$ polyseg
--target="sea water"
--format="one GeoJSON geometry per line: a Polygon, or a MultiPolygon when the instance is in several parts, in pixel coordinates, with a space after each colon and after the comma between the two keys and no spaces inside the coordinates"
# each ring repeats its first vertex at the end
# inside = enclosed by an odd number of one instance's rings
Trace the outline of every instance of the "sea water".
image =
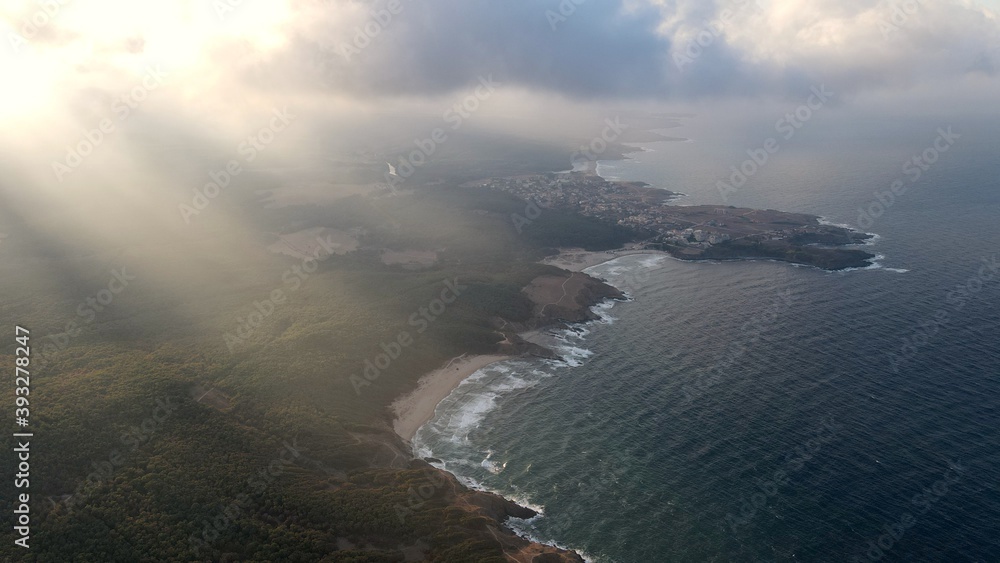
{"type": "Polygon", "coordinates": [[[914,182],[903,173],[903,163],[931,146],[941,122],[867,124],[860,130],[828,121],[794,139],[724,202],[715,186],[767,130],[749,128],[743,137],[690,126],[669,133],[692,137],[693,143],[654,143],[638,162],[614,162],[600,168],[624,180],[638,180],[690,195],[679,203],[747,206],[817,214],[834,223],[857,225],[859,213],[901,177],[908,187],[866,230],[880,235],[868,249],[880,256],[878,268],[836,273],[772,262],[689,263],[662,256],[627,256],[588,270],[625,290],[632,300],[598,306],[602,320],[543,334],[562,360],[510,360],[479,371],[447,398],[414,441],[418,455],[434,457],[469,485],[495,491],[542,512],[538,518],[510,522],[522,535],[577,550],[593,561],[633,562],[688,561],[1000,561],[1000,275],[989,269],[1000,256],[1000,125],[995,121],[953,123],[961,138],[914,182]]]}

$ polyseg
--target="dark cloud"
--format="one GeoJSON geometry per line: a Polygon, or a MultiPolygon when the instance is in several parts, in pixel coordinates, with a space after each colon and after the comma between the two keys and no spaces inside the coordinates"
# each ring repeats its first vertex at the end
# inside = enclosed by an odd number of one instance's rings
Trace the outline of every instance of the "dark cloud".
{"type": "MultiPolygon", "coordinates": [[[[336,8],[296,30],[288,50],[277,61],[283,68],[298,68],[294,78],[318,82],[325,88],[360,97],[435,95],[463,88],[490,74],[507,86],[554,93],[577,99],[612,98],[692,99],[710,97],[793,96],[819,83],[838,83],[844,91],[907,85],[921,80],[968,72],[974,60],[960,61],[961,45],[979,44],[985,50],[997,42],[996,24],[974,9],[952,5],[923,8],[898,26],[898,39],[885,40],[878,24],[893,13],[876,0],[808,3],[796,0],[776,6],[749,0],[705,1],[575,0],[498,1],[494,0],[399,0],[403,10],[381,24],[365,10],[354,10],[350,23],[344,24],[336,8]],[[690,58],[690,64],[678,64],[678,56],[690,58]]],[[[388,5],[377,1],[369,7],[378,12],[388,5]]],[[[979,64],[972,67],[981,73],[990,67],[979,64]]]]}
{"type": "Polygon", "coordinates": [[[334,86],[359,94],[416,95],[438,94],[463,87],[484,75],[492,74],[506,85],[559,92],[578,97],[658,96],[668,87],[670,41],[655,32],[660,20],[660,10],[646,6],[628,12],[618,1],[588,0],[579,5],[566,0],[561,11],[559,2],[499,2],[492,0],[442,0],[433,2],[404,1],[404,9],[349,60],[343,54],[346,46],[363,45],[364,37],[355,42],[356,28],[336,38],[319,35],[299,38],[292,52],[313,62],[334,86]]]}

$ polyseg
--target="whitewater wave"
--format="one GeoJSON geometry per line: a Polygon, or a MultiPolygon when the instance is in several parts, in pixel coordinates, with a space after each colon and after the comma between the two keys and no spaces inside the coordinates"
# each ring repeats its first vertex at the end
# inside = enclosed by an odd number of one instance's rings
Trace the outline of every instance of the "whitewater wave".
{"type": "Polygon", "coordinates": [[[877,270],[881,270],[894,273],[904,274],[909,272],[909,269],[893,268],[886,267],[880,262],[886,258],[886,256],[881,254],[877,254],[874,258],[872,258],[869,266],[857,268],[848,268],[837,271],[840,272],[869,271],[877,270]]]}
{"type": "Polygon", "coordinates": [[[586,563],[600,563],[600,560],[576,548],[562,544],[559,542],[539,536],[534,525],[540,519],[545,516],[540,513],[531,519],[509,518],[506,523],[509,528],[513,530],[516,534],[532,542],[549,545],[566,550],[573,550],[583,558],[586,563]]]}
{"type": "MultiPolygon", "coordinates": [[[[502,404],[504,398],[528,388],[536,386],[547,378],[559,376],[564,370],[584,365],[595,353],[585,345],[595,326],[612,324],[617,320],[612,313],[617,301],[608,300],[593,306],[591,310],[597,318],[591,321],[547,330],[543,333],[547,345],[559,358],[530,361],[521,359],[509,360],[490,365],[472,374],[439,404],[434,418],[419,429],[412,441],[414,454],[419,458],[435,458],[434,466],[452,473],[462,484],[471,489],[496,493],[537,512],[536,520],[544,516],[545,509],[511,483],[504,484],[501,491],[484,485],[507,470],[507,462],[502,454],[490,449],[476,448],[469,436],[480,428],[487,416],[502,404]]],[[[663,255],[651,255],[623,264],[615,260],[601,265],[601,275],[609,278],[611,285],[634,279],[636,271],[651,269],[668,257],[663,255]]],[[[507,522],[513,530],[523,537],[565,549],[574,549],[545,538],[539,538],[529,520],[512,519],[507,522]]],[[[577,550],[588,561],[599,561],[577,550]]]]}
{"type": "Polygon", "coordinates": [[[517,360],[490,365],[477,371],[460,384],[438,407],[435,417],[419,429],[414,439],[414,450],[422,457],[438,457],[430,453],[426,454],[416,448],[424,446],[423,435],[428,432],[440,437],[446,437],[451,443],[469,443],[469,433],[478,427],[486,415],[497,407],[498,400],[511,392],[536,386],[542,378],[552,375],[534,368],[526,362],[517,360]]]}
{"type": "MultiPolygon", "coordinates": [[[[583,365],[595,353],[584,346],[594,324],[611,324],[615,319],[609,314],[616,302],[608,301],[594,306],[592,310],[599,318],[593,321],[551,330],[547,333],[551,338],[550,348],[559,355],[559,359],[532,362],[521,360],[509,360],[488,366],[476,372],[464,381],[439,405],[434,418],[419,429],[412,441],[414,455],[419,458],[435,458],[434,466],[452,473],[460,483],[470,489],[495,493],[537,512],[536,519],[544,516],[546,508],[512,485],[499,490],[487,486],[479,479],[502,474],[507,469],[507,462],[493,449],[479,450],[469,441],[470,433],[479,428],[486,416],[500,405],[501,399],[510,394],[536,385],[547,378],[556,376],[559,371],[583,365]]],[[[518,519],[510,519],[507,524],[518,534],[530,540],[553,545],[562,549],[574,549],[549,540],[535,537],[530,525],[518,523],[518,519]]],[[[596,559],[576,550],[587,561],[596,563],[596,559]]]]}
{"type": "Polygon", "coordinates": [[[615,175],[619,167],[605,163],[609,161],[598,161],[596,165],[595,171],[598,176],[608,181],[616,181],[620,180],[620,177],[615,175]]]}
{"type": "Polygon", "coordinates": [[[818,221],[821,225],[838,227],[848,229],[852,231],[858,230],[852,225],[844,223],[839,223],[832,221],[825,217],[821,216],[818,217],[818,221]]]}
{"type": "Polygon", "coordinates": [[[844,223],[836,223],[824,217],[820,216],[817,221],[822,225],[844,228],[854,232],[861,232],[870,237],[863,243],[856,246],[873,246],[879,242],[883,237],[877,233],[867,232],[862,231],[853,225],[844,223]]]}

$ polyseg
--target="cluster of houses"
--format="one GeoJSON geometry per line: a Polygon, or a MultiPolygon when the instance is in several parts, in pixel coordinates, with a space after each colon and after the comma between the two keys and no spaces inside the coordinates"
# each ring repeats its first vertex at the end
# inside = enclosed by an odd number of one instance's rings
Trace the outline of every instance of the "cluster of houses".
{"type": "Polygon", "coordinates": [[[682,245],[695,245],[705,247],[705,246],[721,244],[732,239],[729,234],[711,232],[700,229],[695,229],[689,228],[682,230],[672,230],[664,234],[663,241],[682,245]]]}
{"type": "MultiPolygon", "coordinates": [[[[620,225],[654,230],[661,233],[662,241],[681,245],[705,247],[724,243],[732,238],[727,234],[712,232],[707,230],[690,228],[681,230],[661,213],[659,204],[646,202],[630,193],[620,184],[608,181],[598,176],[573,175],[549,175],[509,178],[495,178],[485,182],[483,186],[510,193],[543,207],[552,208],[569,207],[585,215],[600,217],[615,222],[620,225]]],[[[707,226],[718,226],[714,220],[709,222],[707,226]]]]}

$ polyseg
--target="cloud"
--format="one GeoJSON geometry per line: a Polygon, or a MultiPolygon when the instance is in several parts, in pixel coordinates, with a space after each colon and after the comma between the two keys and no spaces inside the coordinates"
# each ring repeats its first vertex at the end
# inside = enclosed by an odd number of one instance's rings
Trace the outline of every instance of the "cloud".
{"type": "MultiPolygon", "coordinates": [[[[572,9],[560,8],[558,2],[497,2],[486,0],[441,0],[433,2],[401,0],[401,12],[380,21],[360,3],[348,3],[348,8],[319,11],[303,21],[282,64],[302,63],[319,73],[326,86],[358,95],[435,95],[465,86],[481,75],[493,74],[511,85],[534,90],[555,91],[578,97],[657,95],[663,87],[661,70],[668,63],[669,40],[657,33],[659,9],[646,5],[627,8],[616,2],[588,0],[579,5],[564,0],[572,9]]],[[[375,3],[376,11],[382,11],[386,3],[375,3]]]]}
{"type": "Polygon", "coordinates": [[[414,96],[439,94],[472,83],[478,75],[494,73],[508,84],[530,90],[553,92],[575,98],[651,98],[674,101],[704,97],[782,96],[821,82],[837,83],[844,92],[908,86],[951,79],[973,72],[989,72],[1000,47],[997,16],[987,9],[973,3],[924,0],[832,0],[732,1],[674,0],[644,1],[548,0],[500,3],[487,0],[399,1],[399,12],[381,20],[374,12],[384,12],[386,4],[350,2],[309,8],[309,14],[294,21],[294,36],[277,62],[284,68],[298,68],[307,84],[317,74],[321,87],[356,96],[414,96]],[[690,60],[679,66],[678,57],[690,60]]]}
{"type": "MultiPolygon", "coordinates": [[[[241,232],[243,199],[286,182],[330,182],[332,164],[381,165],[387,147],[407,147],[442,123],[441,114],[489,74],[503,86],[459,134],[499,134],[562,146],[566,138],[590,138],[609,111],[643,108],[659,111],[678,101],[726,120],[760,111],[762,100],[800,100],[812,85],[825,84],[847,103],[852,94],[865,94],[881,107],[916,114],[930,109],[995,111],[1000,40],[996,14],[976,3],[923,0],[903,18],[896,8],[914,0],[392,0],[182,0],[152,4],[125,0],[12,0],[0,4],[0,66],[8,80],[0,93],[0,173],[0,192],[7,214],[41,215],[77,241],[182,240],[194,232],[178,217],[178,206],[239,151],[240,144],[267,124],[275,108],[286,108],[300,117],[280,136],[199,223],[222,232],[241,232]],[[151,68],[163,70],[164,80],[146,81],[151,68]]],[[[448,148],[464,149],[460,140],[448,148]]]]}
{"type": "Polygon", "coordinates": [[[516,106],[550,117],[558,104],[573,108],[590,103],[715,101],[730,99],[798,99],[814,85],[826,84],[845,102],[854,94],[886,95],[914,90],[941,104],[978,95],[985,99],[997,92],[1000,33],[996,12],[970,1],[922,0],[488,0],[275,0],[271,2],[185,0],[152,6],[123,0],[33,2],[20,0],[0,6],[0,63],[13,80],[0,94],[0,118],[7,124],[0,146],[12,154],[33,154],[32,175],[52,179],[49,163],[105,118],[117,118],[116,101],[138,87],[150,67],[163,68],[168,78],[123,120],[117,121],[113,140],[93,161],[169,132],[193,147],[196,140],[223,153],[247,134],[247,128],[277,106],[289,105],[311,118],[301,120],[302,139],[318,134],[342,146],[381,126],[387,131],[409,115],[435,115],[483,77],[492,75],[504,88],[488,109],[516,106]]]}
{"type": "Polygon", "coordinates": [[[490,73],[510,88],[582,100],[623,98],[670,101],[738,97],[784,97],[819,83],[835,84],[845,93],[942,83],[969,75],[994,76],[1000,51],[1000,24],[994,11],[967,0],[529,0],[498,2],[494,0],[276,0],[272,2],[183,2],[151,8],[120,0],[97,0],[84,4],[64,2],[50,17],[34,2],[23,0],[0,7],[0,35],[23,38],[33,18],[43,23],[16,55],[8,44],[3,54],[24,78],[24,94],[6,107],[38,104],[53,93],[99,88],[112,90],[137,74],[136,59],[154,60],[174,69],[185,83],[187,105],[204,105],[212,113],[230,110],[233,91],[247,99],[260,95],[311,95],[364,104],[386,99],[434,97],[464,88],[490,73]]]}

